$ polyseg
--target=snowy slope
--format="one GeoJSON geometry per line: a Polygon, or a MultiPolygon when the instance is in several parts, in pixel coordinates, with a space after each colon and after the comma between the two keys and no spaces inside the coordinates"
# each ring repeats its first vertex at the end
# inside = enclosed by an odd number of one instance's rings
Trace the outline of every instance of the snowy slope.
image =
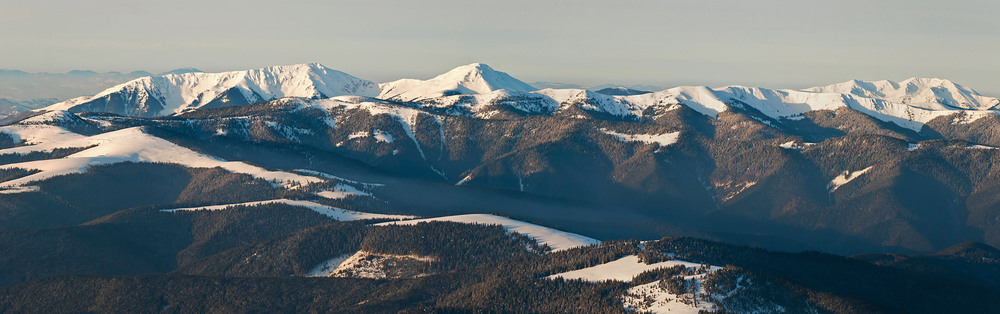
{"type": "Polygon", "coordinates": [[[468,214],[462,215],[450,216],[382,223],[376,225],[413,225],[421,222],[444,221],[474,224],[495,225],[501,225],[508,231],[522,234],[532,238],[542,244],[548,245],[554,251],[564,250],[576,247],[592,245],[599,243],[599,241],[594,239],[577,234],[571,233],[503,217],[487,214],[468,214]]]}
{"type": "Polygon", "coordinates": [[[332,275],[338,268],[342,264],[354,255],[350,254],[343,254],[345,255],[338,256],[325,261],[315,266],[306,274],[306,277],[327,277],[332,275]]]}
{"type": "MultiPolygon", "coordinates": [[[[714,300],[709,299],[703,286],[704,274],[683,277],[686,283],[698,287],[697,291],[679,295],[672,293],[659,282],[654,282],[629,288],[623,300],[627,312],[635,311],[647,313],[668,314],[689,314],[714,313],[718,311],[718,307],[714,300]],[[696,297],[701,301],[695,305],[691,300],[696,297]]],[[[749,312],[750,313],[784,313],[783,309],[777,308],[781,310],[771,311],[749,312]]]]}
{"type": "Polygon", "coordinates": [[[592,282],[599,282],[610,280],[629,282],[637,275],[651,270],[681,266],[695,273],[679,276],[690,290],[679,295],[673,293],[662,284],[660,280],[649,283],[630,287],[622,300],[627,310],[657,313],[701,313],[701,311],[717,311],[717,306],[712,299],[706,293],[703,280],[706,275],[723,268],[709,265],[709,268],[700,268],[704,265],[684,261],[674,260],[650,264],[643,264],[636,255],[629,255],[608,263],[553,275],[546,277],[548,279],[562,278],[568,280],[582,280],[592,282]],[[697,298],[699,302],[691,302],[697,298]]]}
{"type": "MultiPolygon", "coordinates": [[[[592,282],[600,282],[608,280],[614,280],[628,282],[634,277],[646,271],[663,268],[669,268],[680,265],[686,268],[697,268],[703,265],[684,261],[674,260],[650,264],[643,264],[636,255],[629,255],[614,261],[594,266],[562,273],[552,275],[546,278],[552,279],[555,278],[561,278],[569,280],[575,280],[577,279],[592,282]]],[[[721,269],[721,267],[715,266],[711,266],[710,271],[721,269]]]]}
{"type": "Polygon", "coordinates": [[[37,173],[21,178],[0,183],[0,188],[12,188],[60,175],[85,172],[91,166],[124,162],[150,162],[173,163],[191,167],[207,168],[218,167],[237,173],[242,173],[288,186],[324,181],[323,179],[286,172],[272,171],[240,162],[227,161],[204,155],[157,137],[147,134],[139,127],[130,128],[87,137],[73,134],[53,126],[8,126],[1,130],[6,133],[11,132],[38,144],[0,150],[0,155],[9,154],[23,154],[38,151],[50,151],[56,148],[83,147],[93,147],[62,158],[1,165],[0,169],[18,168],[42,170],[37,173]]]}
{"type": "Polygon", "coordinates": [[[367,213],[348,210],[329,206],[309,201],[282,199],[231,204],[229,204],[195,207],[160,210],[164,212],[211,210],[224,210],[236,206],[249,206],[278,203],[307,208],[335,220],[342,221],[367,220],[370,219],[411,219],[415,216],[377,214],[367,213]]]}
{"type": "Polygon", "coordinates": [[[668,146],[677,142],[678,141],[680,132],[671,132],[659,134],[629,134],[621,133],[602,128],[598,130],[623,142],[630,142],[635,141],[650,144],[657,144],[660,146],[668,146]]]}
{"type": "Polygon", "coordinates": [[[845,171],[843,172],[833,179],[831,181],[828,185],[829,192],[832,192],[836,190],[840,187],[850,182],[871,170],[872,166],[856,171],[845,171]]]}
{"type": "Polygon", "coordinates": [[[483,94],[502,89],[515,92],[527,92],[535,90],[533,87],[503,72],[497,71],[485,64],[475,63],[455,68],[448,72],[428,80],[403,79],[386,83],[380,85],[381,92],[377,98],[404,101],[412,101],[454,95],[483,94]]]}
{"type": "MultiPolygon", "coordinates": [[[[85,136],[72,132],[60,127],[56,126],[40,124],[19,124],[0,127],[0,132],[13,136],[15,141],[22,141],[28,145],[32,145],[44,143],[63,142],[77,140],[85,137],[85,136]]],[[[14,153],[6,150],[0,150],[0,154],[14,153]]]]}
{"type": "Polygon", "coordinates": [[[342,95],[374,96],[378,94],[378,85],[326,67],[315,63],[262,68],[253,70],[214,73],[202,73],[198,72],[145,77],[133,80],[108,89],[94,96],[76,98],[47,107],[41,110],[97,111],[110,112],[124,115],[149,117],[174,114],[208,106],[240,105],[286,97],[326,98],[342,95]]]}

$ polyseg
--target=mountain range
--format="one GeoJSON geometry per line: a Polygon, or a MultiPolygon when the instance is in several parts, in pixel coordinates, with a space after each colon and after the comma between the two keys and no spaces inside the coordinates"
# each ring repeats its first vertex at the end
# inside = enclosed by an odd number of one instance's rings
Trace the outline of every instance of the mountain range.
{"type": "MultiPolygon", "coordinates": [[[[564,109],[560,105],[581,101],[590,103],[587,111],[605,113],[628,119],[640,119],[645,109],[666,104],[681,104],[712,117],[735,106],[749,106],[773,119],[795,119],[808,112],[846,107],[890,123],[919,132],[922,126],[936,117],[960,113],[972,121],[998,109],[1000,101],[944,79],[912,78],[897,82],[883,80],[871,82],[858,80],[797,90],[784,89],[780,90],[740,86],[729,86],[715,89],[701,86],[681,86],[649,94],[636,90],[617,92],[610,88],[599,94],[619,94],[608,98],[583,89],[537,89],[487,65],[478,63],[459,67],[429,80],[404,79],[380,84],[354,77],[318,64],[305,64],[273,67],[254,70],[217,73],[194,72],[182,69],[168,74],[140,78],[115,86],[93,96],[79,97],[50,106],[44,110],[66,110],[74,112],[105,112],[128,116],[151,117],[177,114],[203,107],[238,106],[286,97],[327,98],[343,95],[363,96],[398,102],[448,102],[466,95],[481,95],[487,99],[514,95],[536,99],[551,104],[529,114],[553,115],[564,109]]],[[[452,103],[448,107],[463,107],[452,103]]]]}
{"type": "MultiPolygon", "coordinates": [[[[772,312],[931,312],[948,310],[943,298],[960,298],[964,310],[976,312],[998,306],[987,296],[1000,290],[1000,206],[1000,116],[1000,100],[944,79],[912,78],[901,81],[852,81],[803,89],[683,86],[653,92],[619,87],[599,90],[537,88],[482,63],[462,66],[428,80],[406,79],[378,84],[314,63],[219,73],[183,72],[137,78],[96,93],[11,116],[0,123],[0,246],[8,252],[0,262],[0,285],[9,285],[0,305],[23,310],[75,311],[127,303],[138,311],[153,306],[195,311],[232,309],[192,299],[208,290],[249,287],[266,278],[283,293],[316,288],[308,276],[337,277],[325,283],[358,289],[327,301],[346,311],[445,310],[570,311],[585,306],[598,310],[772,312]],[[100,304],[88,300],[111,294],[84,292],[100,287],[133,290],[146,282],[191,288],[173,292],[147,289],[100,304]],[[68,298],[48,305],[32,301],[51,292],[68,298]],[[393,291],[389,298],[364,298],[374,290],[393,291]],[[818,275],[827,268],[839,281],[818,275]]],[[[260,310],[303,310],[285,299],[264,297],[260,310]]]]}

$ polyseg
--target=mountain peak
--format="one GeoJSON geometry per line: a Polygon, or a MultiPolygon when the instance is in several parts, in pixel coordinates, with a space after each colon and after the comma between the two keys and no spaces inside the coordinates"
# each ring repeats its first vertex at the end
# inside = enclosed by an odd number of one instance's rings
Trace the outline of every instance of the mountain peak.
{"type": "Polygon", "coordinates": [[[488,65],[484,63],[474,62],[476,63],[473,63],[457,67],[454,69],[472,69],[470,68],[479,69],[488,69],[492,70],[492,68],[488,65]]]}
{"type": "Polygon", "coordinates": [[[537,89],[511,76],[504,72],[498,71],[483,63],[474,63],[457,67],[445,73],[424,81],[412,79],[404,79],[382,84],[379,98],[406,101],[413,101],[446,96],[474,94],[484,94],[503,89],[513,92],[529,92],[537,89]]]}
{"type": "Polygon", "coordinates": [[[448,74],[459,73],[477,73],[492,72],[496,71],[488,65],[483,63],[473,63],[466,65],[457,67],[447,72],[448,74]]]}

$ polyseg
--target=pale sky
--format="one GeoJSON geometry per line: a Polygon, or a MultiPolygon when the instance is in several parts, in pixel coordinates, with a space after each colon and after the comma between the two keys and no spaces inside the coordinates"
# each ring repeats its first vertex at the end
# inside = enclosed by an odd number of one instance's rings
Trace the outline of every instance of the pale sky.
{"type": "Polygon", "coordinates": [[[360,77],[381,82],[405,77],[428,78],[463,64],[482,62],[527,82],[552,81],[589,85],[602,83],[717,86],[735,84],[776,88],[795,88],[830,84],[856,78],[901,80],[913,76],[947,78],[987,94],[1000,96],[1000,0],[786,1],[764,0],[690,1],[324,1],[117,1],[38,1],[0,0],[0,68],[39,72],[63,72],[76,69],[125,72],[144,70],[155,73],[182,67],[193,67],[208,71],[242,70],[274,65],[316,62],[360,77]]]}

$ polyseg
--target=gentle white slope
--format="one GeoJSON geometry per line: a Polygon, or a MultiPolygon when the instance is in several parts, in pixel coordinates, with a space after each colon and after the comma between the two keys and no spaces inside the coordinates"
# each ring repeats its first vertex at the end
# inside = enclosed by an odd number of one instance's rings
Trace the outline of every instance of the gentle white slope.
{"type": "Polygon", "coordinates": [[[273,200],[217,205],[161,210],[165,212],[190,211],[209,210],[222,210],[237,206],[249,206],[278,203],[308,208],[309,209],[338,221],[348,221],[374,219],[411,219],[415,216],[377,214],[367,213],[348,210],[329,206],[309,201],[282,199],[273,200]]]}
{"type": "Polygon", "coordinates": [[[504,217],[487,214],[467,214],[461,215],[431,218],[382,223],[376,225],[413,225],[422,222],[445,221],[474,224],[493,225],[498,225],[502,226],[509,231],[525,235],[534,239],[540,244],[548,245],[554,251],[564,250],[576,247],[598,244],[599,241],[582,235],[566,232],[504,217]]]}
{"type": "MultiPolygon", "coordinates": [[[[561,278],[569,280],[573,280],[577,279],[592,282],[600,282],[608,280],[614,280],[627,282],[631,281],[633,277],[647,271],[662,268],[668,268],[680,265],[686,268],[697,268],[703,265],[684,261],[674,260],[651,264],[643,264],[636,255],[629,255],[614,261],[590,267],[557,274],[546,277],[550,279],[557,278],[561,278]]],[[[711,266],[710,271],[721,269],[721,267],[715,266],[711,266]]]]}
{"type": "Polygon", "coordinates": [[[19,179],[0,183],[0,188],[11,188],[60,175],[85,172],[91,166],[124,162],[150,162],[173,163],[191,167],[207,168],[218,167],[234,172],[248,174],[255,177],[290,186],[294,183],[303,184],[325,181],[323,179],[286,172],[272,171],[240,162],[227,161],[204,155],[143,132],[140,126],[87,137],[56,132],[50,127],[38,128],[39,132],[21,132],[41,138],[48,137],[52,140],[28,146],[24,146],[0,150],[0,155],[17,153],[22,154],[37,151],[50,151],[56,148],[96,146],[59,159],[42,160],[2,165],[0,169],[16,168],[37,169],[42,171],[19,179]]]}
{"type": "MultiPolygon", "coordinates": [[[[72,132],[60,127],[56,126],[40,124],[36,125],[30,125],[19,124],[15,125],[4,126],[0,127],[0,132],[5,133],[12,136],[15,141],[23,141],[27,144],[31,145],[43,143],[77,140],[85,137],[85,136],[72,132]]],[[[0,153],[1,154],[13,153],[12,152],[0,153]]]]}
{"type": "MultiPolygon", "coordinates": [[[[250,101],[255,102],[271,100],[284,97],[331,97],[343,95],[377,96],[379,91],[377,84],[326,67],[315,63],[283,66],[277,66],[252,70],[215,73],[194,73],[172,74],[139,78],[108,89],[94,96],[77,98],[52,105],[40,110],[68,110],[78,105],[113,94],[120,93],[127,96],[130,107],[153,100],[161,102],[164,108],[160,111],[147,113],[146,116],[170,115],[202,107],[230,89],[235,89],[250,101]]],[[[131,112],[123,112],[119,114],[138,115],[131,112]]]]}
{"type": "Polygon", "coordinates": [[[535,90],[533,87],[503,72],[497,71],[487,65],[479,63],[475,63],[456,68],[448,72],[426,81],[411,79],[404,79],[386,83],[380,85],[381,91],[378,98],[405,101],[412,101],[451,95],[466,94],[486,94],[498,90],[505,90],[517,92],[527,92],[535,90]]]}

